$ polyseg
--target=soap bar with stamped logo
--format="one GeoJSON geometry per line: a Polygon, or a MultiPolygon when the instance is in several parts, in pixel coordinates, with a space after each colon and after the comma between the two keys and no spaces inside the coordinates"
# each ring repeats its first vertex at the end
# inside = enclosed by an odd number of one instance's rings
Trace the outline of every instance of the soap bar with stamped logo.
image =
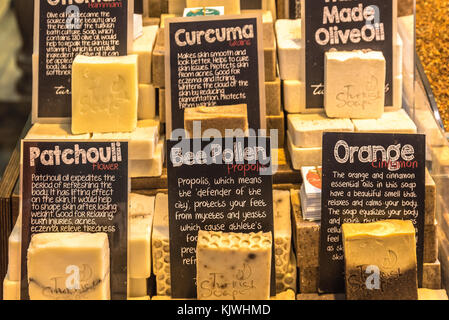
{"type": "Polygon", "coordinates": [[[33,235],[27,253],[29,291],[30,300],[110,300],[110,253],[108,237],[106,233],[42,233],[33,235]]]}
{"type": "Polygon", "coordinates": [[[381,117],[384,111],[385,99],[386,62],[382,52],[378,51],[330,51],[325,53],[325,76],[324,105],[327,116],[333,118],[352,118],[361,119],[374,118],[376,119],[381,117]]]}
{"type": "Polygon", "coordinates": [[[138,55],[115,57],[91,57],[78,55],[73,62],[72,73],[72,133],[77,134],[99,132],[131,132],[137,127],[138,91],[138,55]]]}
{"type": "Polygon", "coordinates": [[[418,300],[417,267],[415,228],[410,220],[383,220],[375,222],[362,224],[356,223],[346,223],[342,225],[345,268],[346,299],[351,300],[418,300]]]}
{"type": "Polygon", "coordinates": [[[198,234],[197,252],[197,296],[199,300],[268,300],[270,296],[270,282],[272,250],[272,233],[236,233],[214,232],[200,230],[198,234]]]}

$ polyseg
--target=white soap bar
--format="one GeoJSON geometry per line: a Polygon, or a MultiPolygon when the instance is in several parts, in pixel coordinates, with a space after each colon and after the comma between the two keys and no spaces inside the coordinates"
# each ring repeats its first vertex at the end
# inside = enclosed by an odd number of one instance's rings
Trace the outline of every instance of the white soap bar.
{"type": "Polygon", "coordinates": [[[318,108],[310,109],[306,109],[305,102],[305,86],[304,82],[297,80],[284,80],[282,86],[283,84],[283,97],[284,109],[289,113],[301,113],[320,112],[323,110],[318,108]]]}
{"type": "Polygon", "coordinates": [[[90,134],[86,134],[74,135],[71,133],[71,129],[70,124],[49,124],[35,123],[30,129],[26,135],[25,140],[86,140],[90,138],[90,134]]]}
{"type": "Polygon", "coordinates": [[[399,111],[385,112],[380,119],[356,119],[352,120],[355,128],[355,132],[378,133],[397,133],[412,134],[417,133],[417,127],[408,115],[404,109],[397,110],[399,111]]]}
{"type": "Polygon", "coordinates": [[[276,278],[280,277],[287,272],[290,258],[291,244],[291,223],[290,200],[290,191],[286,190],[273,190],[273,207],[274,229],[275,260],[275,266],[276,278]]]}
{"type": "Polygon", "coordinates": [[[156,116],[156,90],[154,86],[150,84],[139,84],[138,110],[138,120],[154,119],[156,116]]]}
{"type": "Polygon", "coordinates": [[[363,119],[376,118],[380,118],[384,110],[385,100],[385,88],[386,66],[385,59],[381,51],[374,51],[364,52],[359,50],[357,51],[333,51],[325,53],[325,73],[324,78],[325,84],[324,105],[327,116],[334,118],[359,118],[363,119]]]}
{"type": "Polygon", "coordinates": [[[12,281],[20,281],[21,277],[21,220],[20,215],[9,237],[8,242],[8,264],[9,262],[8,271],[9,275],[8,279],[12,281]]]}
{"type": "Polygon", "coordinates": [[[148,293],[147,280],[146,278],[142,279],[138,279],[128,278],[128,300],[129,298],[138,299],[136,298],[147,296],[148,293]]]}
{"type": "Polygon", "coordinates": [[[20,281],[16,281],[10,280],[9,276],[9,272],[8,272],[5,277],[3,283],[3,300],[20,300],[20,281]]]}
{"type": "Polygon", "coordinates": [[[322,147],[322,140],[323,132],[354,132],[354,125],[350,119],[334,119],[328,118],[323,112],[318,114],[292,114],[288,115],[288,129],[292,142],[295,146],[303,148],[318,147],[322,147]]]}
{"type": "Polygon", "coordinates": [[[155,153],[155,149],[158,143],[159,137],[159,120],[142,120],[138,122],[137,128],[133,132],[95,133],[92,136],[92,140],[129,140],[128,155],[130,160],[135,160],[152,159],[155,153]]]}
{"type": "Polygon", "coordinates": [[[292,165],[295,170],[301,170],[301,167],[306,166],[321,166],[322,162],[322,147],[306,148],[302,148],[294,146],[292,139],[289,132],[287,130],[287,143],[292,163],[292,165]]]}
{"type": "Polygon", "coordinates": [[[155,202],[155,197],[148,196],[135,193],[130,193],[129,196],[129,215],[130,217],[135,216],[142,216],[149,215],[153,216],[154,212],[155,202]]]}
{"type": "Polygon", "coordinates": [[[301,56],[305,53],[301,43],[301,19],[294,20],[286,19],[278,19],[275,24],[278,52],[280,78],[283,80],[295,80],[304,81],[302,74],[302,64],[301,56]]]}
{"type": "Polygon", "coordinates": [[[157,25],[143,27],[143,35],[135,40],[133,44],[133,52],[131,53],[138,55],[138,80],[139,84],[152,84],[152,53],[154,46],[158,29],[157,25]]]}
{"type": "Polygon", "coordinates": [[[153,215],[146,215],[144,216],[132,216],[130,219],[130,232],[128,246],[129,251],[128,272],[130,278],[149,278],[151,275],[151,236],[153,215]]]}
{"type": "Polygon", "coordinates": [[[237,233],[215,232],[199,230],[196,253],[197,261],[197,296],[199,300],[268,300],[270,296],[272,245],[272,233],[237,233]]]}
{"type": "Polygon", "coordinates": [[[130,172],[130,178],[147,177],[158,177],[162,175],[163,168],[165,156],[165,137],[162,137],[159,141],[156,150],[152,159],[146,160],[129,160],[130,172]]]}

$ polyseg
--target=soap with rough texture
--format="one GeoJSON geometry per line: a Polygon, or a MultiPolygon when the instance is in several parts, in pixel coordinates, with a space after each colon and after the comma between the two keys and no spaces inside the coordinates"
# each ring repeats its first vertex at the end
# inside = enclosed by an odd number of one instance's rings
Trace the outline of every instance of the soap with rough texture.
{"type": "Polygon", "coordinates": [[[82,56],[78,55],[73,62],[72,71],[72,133],[77,134],[99,132],[131,132],[136,128],[137,124],[138,75],[137,74],[138,60],[137,55],[132,55],[117,57],[82,56]]]}
{"type": "Polygon", "coordinates": [[[164,164],[165,154],[165,137],[161,137],[154,153],[153,158],[149,159],[137,160],[129,160],[129,174],[131,178],[146,177],[158,177],[162,175],[163,168],[164,164]]]}
{"type": "Polygon", "coordinates": [[[275,264],[276,278],[280,277],[287,272],[290,260],[291,242],[291,225],[290,202],[290,191],[286,190],[273,190],[273,207],[274,235],[275,257],[275,264]]]}
{"type": "Polygon", "coordinates": [[[276,36],[277,40],[279,63],[280,76],[282,80],[292,80],[305,81],[302,78],[302,71],[301,67],[302,61],[301,57],[304,53],[301,42],[301,19],[292,20],[290,19],[278,19],[275,24],[276,36]]]}
{"type": "Polygon", "coordinates": [[[25,140],[51,140],[55,139],[60,140],[86,140],[90,138],[90,134],[86,134],[74,135],[71,133],[71,129],[70,124],[49,124],[35,123],[30,129],[25,137],[25,140]]]}
{"type": "Polygon", "coordinates": [[[152,53],[156,39],[158,29],[157,25],[143,27],[143,35],[138,38],[134,40],[132,53],[138,56],[138,80],[139,84],[152,84],[152,53]]]}
{"type": "Polygon", "coordinates": [[[352,119],[355,128],[355,132],[370,133],[394,133],[413,134],[417,133],[417,128],[416,126],[404,109],[399,109],[401,110],[386,112],[378,119],[352,119]]]}
{"type": "Polygon", "coordinates": [[[156,116],[156,90],[154,86],[150,84],[139,84],[138,108],[138,120],[154,119],[156,116]]]}
{"type": "Polygon", "coordinates": [[[292,163],[293,168],[296,170],[301,170],[301,167],[306,166],[321,166],[322,162],[322,148],[320,147],[304,148],[296,147],[293,143],[290,133],[287,130],[287,143],[292,163]]]}

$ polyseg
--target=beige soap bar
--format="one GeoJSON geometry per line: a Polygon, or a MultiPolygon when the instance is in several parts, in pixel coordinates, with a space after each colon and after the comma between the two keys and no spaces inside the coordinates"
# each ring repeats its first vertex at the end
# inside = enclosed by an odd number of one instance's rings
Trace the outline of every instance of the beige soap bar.
{"type": "MultiPolygon", "coordinates": [[[[137,300],[139,298],[147,296],[148,292],[147,282],[147,278],[139,279],[128,278],[128,300],[133,299],[137,300]]],[[[147,299],[143,299],[141,300],[145,300],[147,299]]]]}
{"type": "Polygon", "coordinates": [[[11,281],[20,281],[21,279],[21,219],[21,215],[19,215],[15,225],[8,239],[8,279],[11,281]]]}
{"type": "Polygon", "coordinates": [[[129,253],[128,270],[129,277],[136,279],[143,278],[149,278],[151,275],[151,236],[153,216],[149,214],[142,216],[134,216],[130,217],[130,232],[128,244],[129,253]]]}
{"type": "Polygon", "coordinates": [[[138,78],[137,73],[138,59],[137,55],[133,55],[117,57],[90,57],[78,55],[73,62],[72,71],[72,133],[77,134],[99,132],[131,132],[137,127],[138,78]]]}
{"type": "Polygon", "coordinates": [[[278,115],[267,115],[266,118],[266,123],[267,133],[272,137],[274,137],[272,133],[273,133],[272,130],[277,130],[276,133],[278,138],[277,141],[274,139],[271,140],[271,148],[277,148],[275,149],[281,148],[284,146],[285,138],[285,116],[284,112],[282,112],[278,115]],[[277,145],[274,144],[277,142],[277,145]]]}
{"type": "Polygon", "coordinates": [[[30,129],[26,135],[25,140],[51,140],[55,139],[60,140],[86,140],[90,138],[90,134],[86,134],[74,135],[71,132],[71,128],[70,124],[49,124],[35,123],[30,129]]]}
{"type": "Polygon", "coordinates": [[[291,290],[296,293],[297,289],[297,277],[298,279],[296,257],[292,249],[290,253],[290,258],[287,269],[285,273],[277,274],[276,277],[276,293],[278,294],[283,292],[286,290],[291,290]]]}
{"type": "Polygon", "coordinates": [[[404,109],[401,109],[396,111],[386,112],[378,119],[352,119],[356,133],[357,132],[372,133],[396,133],[413,134],[417,133],[417,128],[416,126],[404,109]]]}
{"type": "Polygon", "coordinates": [[[159,129],[160,123],[156,118],[155,120],[142,120],[138,122],[136,129],[131,132],[122,132],[100,133],[94,133],[92,136],[92,140],[129,140],[128,151],[128,159],[133,160],[151,159],[154,157],[159,138],[159,129]]]}
{"type": "Polygon", "coordinates": [[[200,230],[198,234],[197,251],[197,296],[199,300],[268,300],[270,296],[270,285],[272,241],[272,233],[234,233],[212,232],[200,230]]]}
{"type": "Polygon", "coordinates": [[[33,235],[27,253],[27,258],[29,289],[30,300],[110,300],[110,253],[108,237],[106,233],[42,233],[33,235]]]}
{"type": "Polygon", "coordinates": [[[10,280],[9,276],[9,272],[8,272],[5,277],[3,283],[3,300],[20,300],[20,281],[14,281],[10,280]]]}
{"type": "Polygon", "coordinates": [[[158,177],[162,175],[163,168],[165,156],[165,137],[161,137],[159,141],[155,152],[152,159],[136,160],[129,160],[130,176],[131,178],[148,177],[158,177]]]}
{"type": "Polygon", "coordinates": [[[280,19],[276,21],[275,27],[278,51],[280,76],[282,80],[290,80],[305,81],[302,77],[302,56],[304,52],[301,41],[301,20],[299,19],[294,20],[286,19],[280,19]]]}
{"type": "Polygon", "coordinates": [[[290,191],[286,190],[273,190],[273,209],[274,231],[275,261],[276,278],[280,277],[287,272],[290,260],[291,244],[291,225],[290,202],[290,191]]]}
{"type": "Polygon", "coordinates": [[[140,37],[134,40],[132,53],[138,56],[138,80],[139,84],[152,84],[152,53],[156,39],[158,29],[158,25],[152,25],[143,27],[143,35],[140,37]]]}
{"type": "Polygon", "coordinates": [[[410,300],[418,299],[415,228],[410,220],[383,220],[375,222],[361,224],[357,223],[351,224],[346,222],[342,226],[342,234],[345,262],[346,296],[347,300],[395,300],[399,299],[410,300]]]}
{"type": "Polygon", "coordinates": [[[434,289],[440,289],[441,287],[441,264],[439,260],[434,261],[436,262],[430,263],[423,263],[423,273],[422,286],[423,288],[434,289]]]}
{"type": "Polygon", "coordinates": [[[304,148],[296,147],[293,143],[290,133],[287,130],[287,143],[292,163],[294,170],[300,170],[304,166],[321,166],[322,162],[322,147],[304,148]]]}
{"type": "Polygon", "coordinates": [[[385,59],[381,51],[370,51],[366,52],[360,51],[330,51],[325,53],[325,63],[324,85],[325,83],[324,105],[327,116],[334,118],[357,118],[361,119],[380,118],[384,110],[385,100],[385,88],[386,66],[385,59]]]}
{"type": "Polygon", "coordinates": [[[283,98],[284,108],[286,112],[291,113],[315,113],[323,111],[317,108],[311,109],[306,109],[305,102],[305,85],[303,81],[295,80],[283,80],[283,98]]]}
{"type": "Polygon", "coordinates": [[[266,114],[269,115],[280,115],[282,111],[281,100],[281,83],[279,78],[275,78],[277,79],[274,81],[266,81],[265,83],[266,105],[266,114]]]}
{"type": "Polygon", "coordinates": [[[296,300],[296,294],[294,290],[289,289],[278,293],[277,293],[275,297],[271,297],[270,300],[296,300]]]}
{"type": "Polygon", "coordinates": [[[144,195],[136,193],[130,193],[129,196],[129,217],[140,216],[154,215],[155,201],[155,197],[149,196],[144,195]]]}
{"type": "Polygon", "coordinates": [[[218,130],[223,137],[227,136],[226,131],[230,129],[231,130],[231,136],[245,136],[248,129],[248,113],[246,104],[241,104],[237,105],[231,105],[207,107],[203,106],[194,108],[187,108],[184,112],[184,122],[185,130],[189,133],[190,137],[198,138],[202,136],[206,130],[211,129],[218,130]],[[194,132],[194,122],[201,123],[201,130],[197,129],[194,132]]]}
{"type": "Polygon", "coordinates": [[[354,125],[350,119],[333,119],[329,118],[323,113],[319,113],[317,114],[292,114],[288,115],[288,130],[292,139],[292,143],[297,147],[306,148],[322,147],[322,140],[323,132],[354,132],[354,125]]]}
{"type": "Polygon", "coordinates": [[[146,296],[136,297],[128,297],[127,300],[149,300],[147,301],[151,300],[151,297],[147,295],[146,296]]]}
{"type": "Polygon", "coordinates": [[[422,288],[418,288],[418,300],[449,300],[448,297],[446,290],[442,289],[436,290],[422,288]]]}
{"type": "Polygon", "coordinates": [[[211,7],[215,6],[223,6],[225,11],[224,11],[226,15],[239,15],[240,13],[240,0],[186,0],[186,7],[190,8],[199,7],[203,7],[207,6],[211,7]]]}
{"type": "Polygon", "coordinates": [[[154,86],[150,84],[139,84],[138,110],[138,120],[154,119],[156,116],[156,90],[154,86]]]}

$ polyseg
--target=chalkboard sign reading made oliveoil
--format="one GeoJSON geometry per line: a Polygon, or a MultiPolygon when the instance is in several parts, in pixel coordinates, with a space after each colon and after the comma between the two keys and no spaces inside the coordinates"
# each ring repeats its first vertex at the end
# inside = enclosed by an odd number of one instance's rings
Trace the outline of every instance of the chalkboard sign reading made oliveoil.
{"type": "MultiPolygon", "coordinates": [[[[199,108],[224,106],[223,112],[214,119],[214,128],[220,130],[220,127],[226,123],[244,131],[249,128],[256,130],[265,128],[266,124],[265,117],[266,113],[265,102],[263,42],[261,14],[246,14],[235,16],[230,15],[222,16],[211,16],[167,19],[165,36],[166,50],[165,68],[166,90],[166,109],[167,137],[171,139],[173,130],[189,127],[185,109],[197,110],[203,118],[208,111],[199,108]],[[233,110],[237,104],[240,108],[238,112],[241,119],[230,119],[225,110],[233,110]]],[[[191,135],[188,137],[199,137],[191,135]]]]}
{"type": "Polygon", "coordinates": [[[133,15],[134,1],[124,0],[100,1],[81,1],[37,0],[35,4],[34,27],[35,37],[33,59],[33,95],[32,122],[69,122],[71,115],[71,71],[73,61],[78,54],[93,56],[121,56],[126,55],[132,50],[133,32],[133,15]]]}
{"type": "Polygon", "coordinates": [[[21,191],[22,189],[21,205],[22,222],[21,273],[21,298],[36,300],[127,300],[128,204],[129,181],[128,176],[128,142],[111,141],[107,142],[71,141],[30,141],[22,141],[21,191]]]}
{"type": "MultiPolygon", "coordinates": [[[[248,138],[224,138],[211,141],[196,139],[185,139],[181,141],[167,140],[167,154],[169,218],[171,280],[172,298],[195,298],[197,294],[196,287],[196,239],[199,230],[241,233],[273,232],[273,219],[271,159],[269,138],[248,138]]],[[[217,287],[209,288],[220,296],[232,300],[232,292],[236,290],[240,291],[251,290],[251,279],[249,274],[247,280],[236,276],[233,282],[226,284],[226,288],[217,287]]],[[[275,295],[274,249],[273,249],[271,267],[271,295],[275,295]]],[[[252,273],[247,268],[243,274],[252,273]]],[[[237,273],[237,269],[228,271],[237,273]]]]}
{"type": "Polygon", "coordinates": [[[425,136],[413,134],[381,134],[359,133],[324,133],[323,137],[322,194],[322,208],[319,263],[320,268],[319,291],[324,292],[344,292],[344,252],[342,242],[341,225],[345,223],[365,223],[388,219],[411,220],[416,230],[417,240],[416,246],[417,250],[418,274],[420,274],[423,259],[425,196],[425,136]]]}
{"type": "Polygon", "coordinates": [[[397,33],[396,20],[397,0],[344,0],[333,1],[323,0],[301,0],[302,34],[302,47],[304,52],[302,56],[303,74],[300,80],[304,82],[305,92],[303,105],[308,109],[322,109],[324,105],[324,92],[325,88],[324,77],[324,54],[331,49],[335,49],[339,51],[364,50],[382,51],[386,61],[385,107],[396,106],[394,102],[401,99],[394,99],[397,90],[402,90],[395,80],[400,74],[396,71],[401,61],[396,56],[397,33]]]}

